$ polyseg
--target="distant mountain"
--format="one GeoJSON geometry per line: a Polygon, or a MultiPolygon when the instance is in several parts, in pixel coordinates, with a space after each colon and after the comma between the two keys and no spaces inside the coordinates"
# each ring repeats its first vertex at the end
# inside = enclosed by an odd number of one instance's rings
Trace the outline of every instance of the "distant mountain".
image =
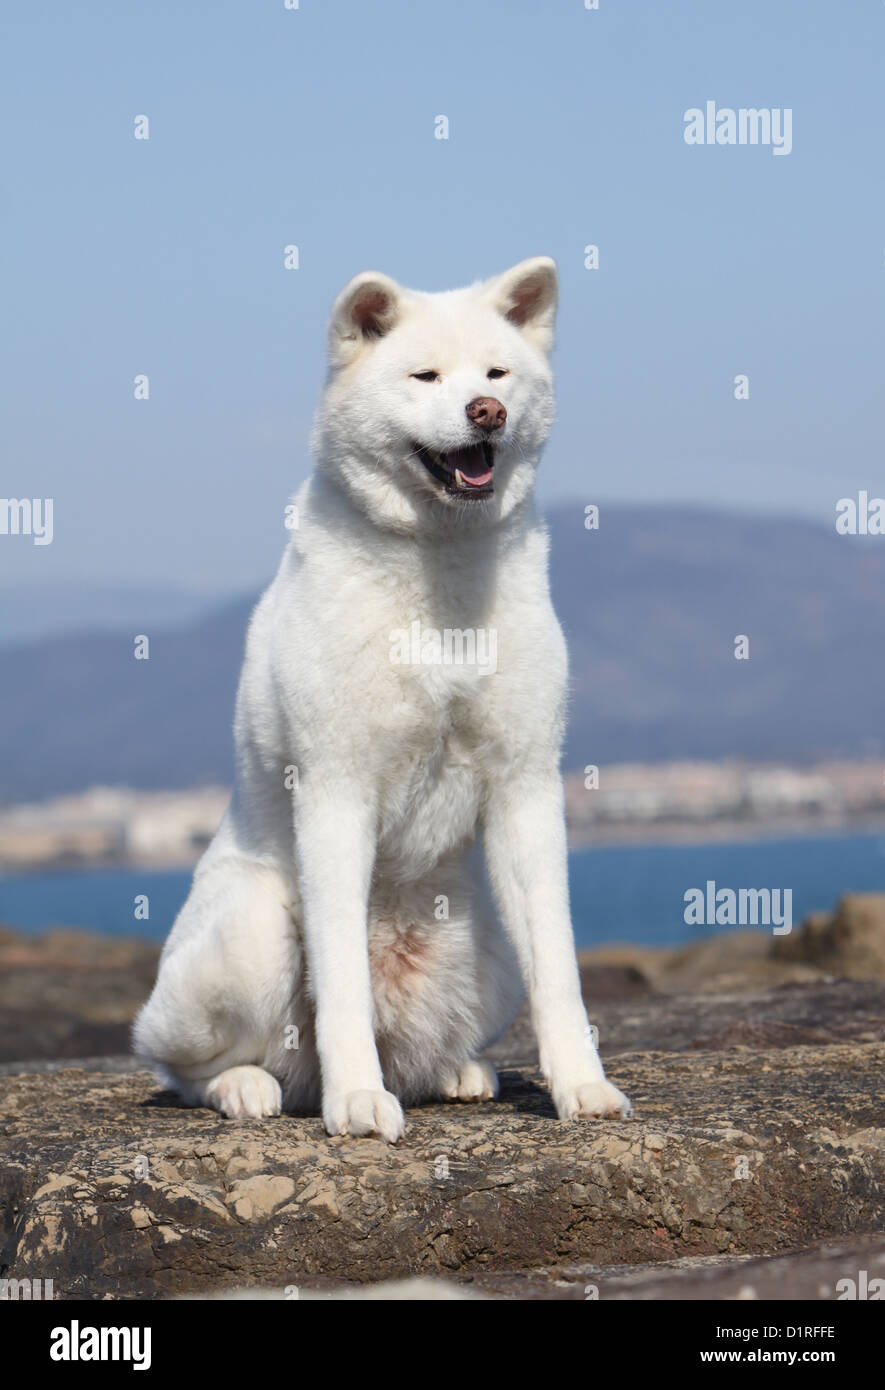
{"type": "Polygon", "coordinates": [[[885,538],[847,537],[808,521],[665,507],[611,507],[602,509],[599,532],[583,532],[580,508],[558,508],[551,516],[551,568],[554,602],[570,640],[573,692],[565,767],[613,761],[727,756],[801,761],[827,755],[874,755],[885,747],[885,538]],[[749,660],[735,660],[734,639],[739,633],[749,637],[749,660]]]}
{"type": "Polygon", "coordinates": [[[73,586],[48,585],[10,588],[5,594],[0,587],[0,647],[76,631],[116,630],[134,625],[134,631],[141,631],[147,625],[172,627],[192,622],[218,605],[204,593],[166,585],[118,586],[111,588],[93,583],[73,586]]]}
{"type": "MultiPolygon", "coordinates": [[[[553,598],[569,638],[572,670],[571,723],[564,761],[567,769],[616,761],[736,755],[798,762],[825,755],[874,755],[885,747],[885,540],[841,536],[806,521],[745,516],[671,507],[603,506],[598,531],[585,530],[582,503],[550,512],[553,598]],[[734,660],[734,639],[741,633],[749,638],[749,661],[734,660]]],[[[186,626],[150,627],[151,661],[132,659],[133,630],[53,637],[0,649],[0,800],[34,799],[99,783],[147,788],[182,787],[228,780],[232,769],[230,721],[251,598],[228,602],[186,626]]]]}
{"type": "Polygon", "coordinates": [[[143,629],[55,637],[0,651],[0,801],[34,799],[98,784],[130,786],[147,789],[178,788],[230,780],[232,773],[231,720],[246,623],[255,600],[253,596],[224,605],[193,625],[168,630],[148,628],[150,660],[134,660],[133,638],[143,629]]]}

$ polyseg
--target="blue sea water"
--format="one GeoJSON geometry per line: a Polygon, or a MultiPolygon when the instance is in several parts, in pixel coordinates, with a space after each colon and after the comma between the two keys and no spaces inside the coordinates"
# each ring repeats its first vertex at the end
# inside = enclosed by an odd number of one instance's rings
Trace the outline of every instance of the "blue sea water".
{"type": "MultiPolygon", "coordinates": [[[[794,924],[811,910],[828,909],[846,891],[885,891],[885,838],[880,833],[799,837],[720,844],[607,847],[574,852],[570,857],[572,907],[577,943],[581,948],[608,942],[632,942],[655,945],[679,945],[724,928],[685,925],[685,892],[714,880],[718,888],[792,889],[794,924]]],[[[164,937],[187,893],[191,875],[186,871],[113,870],[72,871],[0,878],[0,922],[35,931],[54,925],[80,926],[114,935],[164,937]],[[143,893],[149,897],[150,920],[135,920],[134,899],[143,893]]]]}

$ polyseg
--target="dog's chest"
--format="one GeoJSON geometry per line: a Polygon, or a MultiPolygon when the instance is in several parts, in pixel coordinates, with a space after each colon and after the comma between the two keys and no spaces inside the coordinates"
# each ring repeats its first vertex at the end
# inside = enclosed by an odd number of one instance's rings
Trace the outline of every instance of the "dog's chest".
{"type": "Polygon", "coordinates": [[[401,863],[430,863],[473,836],[479,813],[483,782],[481,696],[455,680],[444,698],[442,679],[438,674],[430,694],[419,685],[402,701],[399,726],[386,742],[387,753],[381,779],[380,848],[394,853],[401,863]]]}

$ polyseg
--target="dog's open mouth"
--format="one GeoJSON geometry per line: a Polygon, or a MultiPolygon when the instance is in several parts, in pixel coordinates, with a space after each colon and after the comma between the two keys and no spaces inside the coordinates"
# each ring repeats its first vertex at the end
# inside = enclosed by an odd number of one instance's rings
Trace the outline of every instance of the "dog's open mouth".
{"type": "Polygon", "coordinates": [[[490,443],[484,441],[456,450],[440,452],[423,445],[416,445],[416,452],[421,461],[434,478],[441,483],[449,495],[473,500],[491,496],[493,492],[494,449],[490,443]]]}

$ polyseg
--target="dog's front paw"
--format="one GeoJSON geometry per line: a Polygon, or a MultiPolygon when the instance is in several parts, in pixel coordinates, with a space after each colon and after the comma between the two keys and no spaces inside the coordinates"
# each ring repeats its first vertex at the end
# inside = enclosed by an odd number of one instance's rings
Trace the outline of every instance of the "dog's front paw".
{"type": "Polygon", "coordinates": [[[359,1090],[324,1098],[323,1117],[327,1132],[331,1135],[350,1135],[355,1137],[378,1136],[393,1144],[403,1135],[404,1119],[400,1103],[394,1095],[384,1090],[359,1090]]]}
{"type": "Polygon", "coordinates": [[[633,1107],[629,1099],[609,1082],[603,1080],[553,1089],[553,1098],[559,1117],[564,1119],[587,1118],[600,1118],[612,1115],[624,1119],[632,1117],[633,1107]]]}

